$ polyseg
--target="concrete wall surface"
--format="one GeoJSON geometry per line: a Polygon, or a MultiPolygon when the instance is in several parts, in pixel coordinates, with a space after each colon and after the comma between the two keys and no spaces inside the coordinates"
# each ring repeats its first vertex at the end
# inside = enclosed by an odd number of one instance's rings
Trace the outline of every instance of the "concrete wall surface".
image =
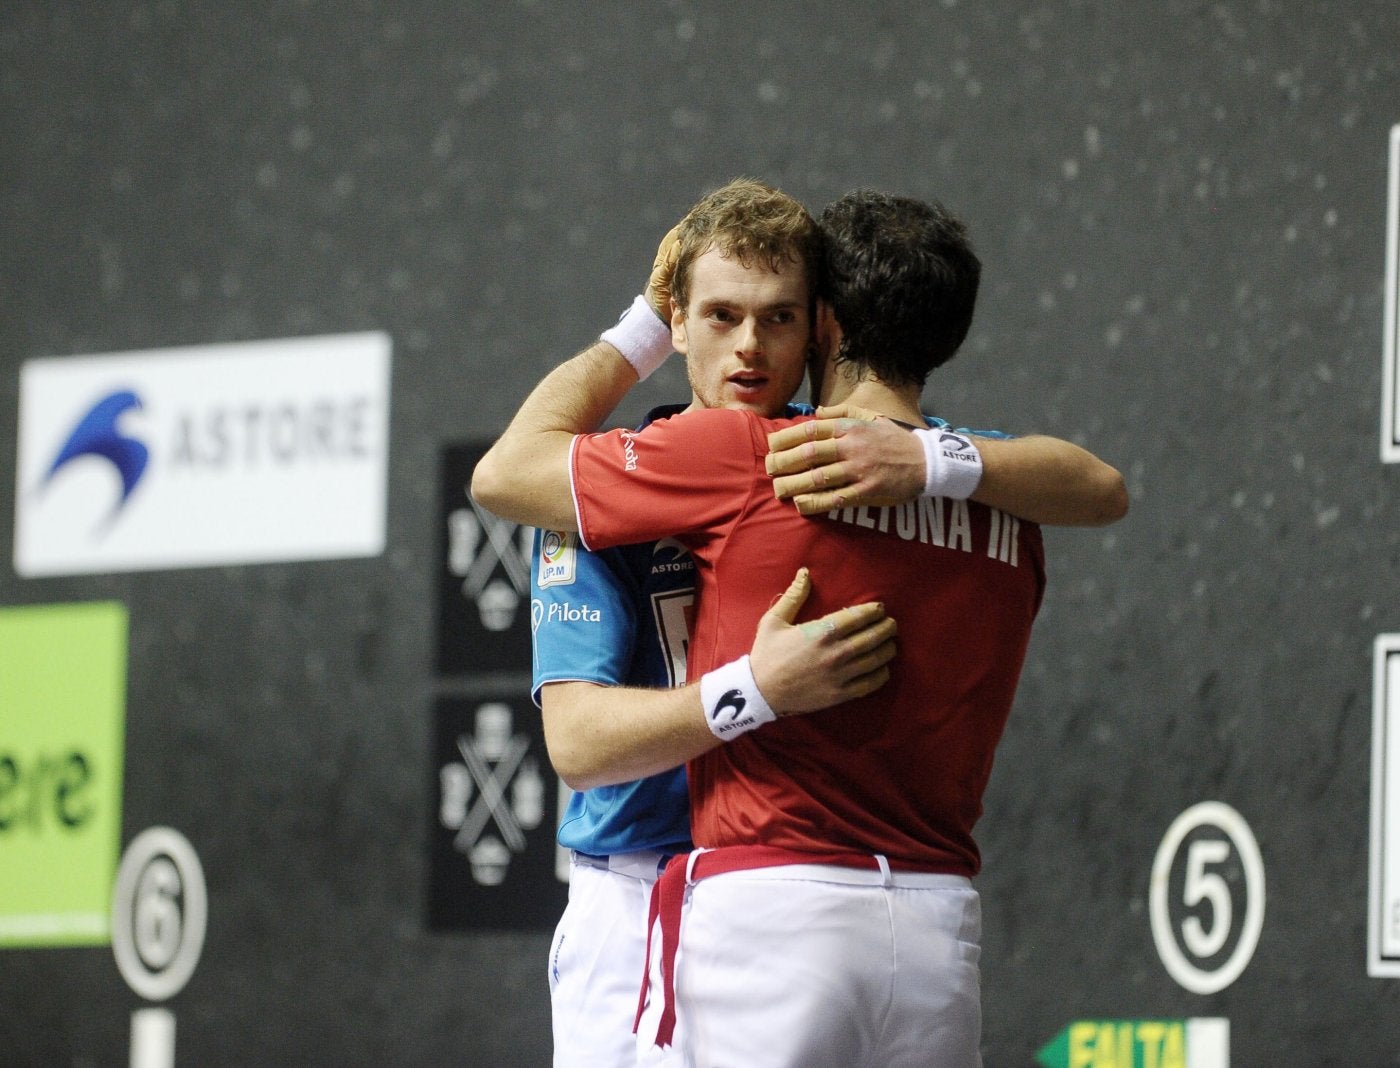
{"type": "MultiPolygon", "coordinates": [[[[0,607],[0,1064],[98,1066],[142,1056],[194,1065],[547,1065],[551,1050],[545,952],[563,894],[550,841],[556,794],[529,694],[529,633],[517,604],[520,533],[472,513],[462,488],[472,463],[544,372],[609,326],[643,284],[658,239],[700,194],[741,173],[778,185],[815,209],[858,186],[941,200],[967,221],[985,269],[977,317],[962,353],[927,384],[924,407],[961,425],[1053,434],[1086,446],[1124,472],[1132,500],[1127,520],[1104,529],[1046,529],[1049,587],[981,818],[985,1064],[1375,1067],[1400,1060],[1400,839],[1390,844],[1389,635],[1400,626],[1400,522],[1393,407],[1395,134],[1400,118],[1400,4],[1285,0],[950,0],[848,4],[350,1],[55,0],[0,9],[0,607]],[[494,897],[484,859],[455,847],[472,796],[454,751],[471,733],[494,766],[483,723],[530,747],[510,770],[527,853],[494,897]],[[106,442],[60,471],[51,462],[81,424],[106,442]],[[306,338],[330,339],[303,378],[288,377],[306,338]],[[321,494],[345,494],[329,531],[321,494]],[[136,534],[139,509],[167,508],[136,534]]],[[[629,396],[617,424],[688,391],[676,360],[629,396]]]]}

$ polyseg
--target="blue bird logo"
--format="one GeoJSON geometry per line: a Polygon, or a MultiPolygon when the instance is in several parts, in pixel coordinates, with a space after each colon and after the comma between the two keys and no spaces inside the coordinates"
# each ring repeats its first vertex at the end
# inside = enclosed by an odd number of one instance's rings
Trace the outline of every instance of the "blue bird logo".
{"type": "Polygon", "coordinates": [[[45,474],[41,487],[46,487],[66,465],[83,456],[95,456],[109,461],[120,475],[122,492],[108,519],[109,524],[126,504],[145,471],[149,458],[149,450],[143,443],[122,433],[116,424],[127,410],[142,408],[141,400],[133,391],[121,390],[102,397],[88,410],[70,433],[45,474]]]}

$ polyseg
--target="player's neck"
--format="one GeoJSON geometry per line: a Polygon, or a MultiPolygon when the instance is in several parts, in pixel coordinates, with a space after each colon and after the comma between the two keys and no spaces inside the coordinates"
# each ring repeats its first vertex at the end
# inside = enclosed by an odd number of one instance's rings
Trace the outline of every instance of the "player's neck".
{"type": "Polygon", "coordinates": [[[916,386],[891,386],[870,374],[856,379],[849,376],[849,365],[839,364],[828,370],[820,402],[827,406],[849,404],[870,410],[894,419],[917,423],[922,421],[920,407],[921,389],[916,386]]]}

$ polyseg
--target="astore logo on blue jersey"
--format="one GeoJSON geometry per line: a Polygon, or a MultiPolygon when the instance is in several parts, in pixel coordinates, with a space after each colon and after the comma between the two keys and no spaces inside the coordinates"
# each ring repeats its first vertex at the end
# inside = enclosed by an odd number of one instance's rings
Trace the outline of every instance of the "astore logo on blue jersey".
{"type": "Polygon", "coordinates": [[[670,572],[693,572],[695,566],[688,547],[674,537],[667,537],[656,542],[652,551],[651,575],[655,575],[670,572]]]}
{"type": "Polygon", "coordinates": [[[132,409],[141,410],[141,399],[131,390],[120,390],[102,397],[81,417],[68,435],[45,473],[41,487],[47,487],[67,465],[83,457],[97,457],[111,463],[121,480],[121,493],[108,518],[109,523],[114,520],[136,488],[148,464],[149,450],[142,442],[123,433],[118,424],[123,414],[132,409]]]}

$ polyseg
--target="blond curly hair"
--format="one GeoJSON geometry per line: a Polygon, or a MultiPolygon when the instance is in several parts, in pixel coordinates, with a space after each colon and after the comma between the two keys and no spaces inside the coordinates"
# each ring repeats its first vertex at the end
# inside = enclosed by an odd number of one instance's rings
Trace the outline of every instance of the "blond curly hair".
{"type": "Polygon", "coordinates": [[[805,270],[810,292],[816,293],[821,256],[821,230],[806,208],[791,196],[754,179],[738,178],[707,194],[689,212],[679,226],[677,255],[669,289],[673,307],[686,308],[694,262],[711,248],[718,248],[725,256],[736,258],[747,268],[757,263],[777,272],[786,263],[800,264],[805,270]]]}

